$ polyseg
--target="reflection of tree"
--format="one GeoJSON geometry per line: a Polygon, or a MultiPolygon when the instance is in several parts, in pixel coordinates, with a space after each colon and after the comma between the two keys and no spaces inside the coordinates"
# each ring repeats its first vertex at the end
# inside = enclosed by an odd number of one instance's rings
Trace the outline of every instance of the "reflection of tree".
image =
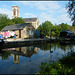
{"type": "Polygon", "coordinates": [[[65,51],[68,50],[69,50],[73,49],[73,45],[70,45],[60,44],[60,42],[56,42],[58,43],[50,43],[42,44],[39,46],[41,50],[45,50],[43,51],[49,50],[53,48],[53,50],[56,50],[57,48],[65,51]]]}
{"type": "Polygon", "coordinates": [[[60,47],[59,46],[59,43],[45,43],[47,44],[42,44],[40,45],[40,49],[46,51],[46,50],[50,50],[50,48],[53,48],[56,50],[56,46],[60,47]],[[51,46],[52,47],[50,47],[50,46],[51,46]]]}
{"type": "Polygon", "coordinates": [[[40,45],[40,49],[45,51],[50,49],[50,44],[48,43],[49,44],[44,44],[40,45]]]}
{"type": "Polygon", "coordinates": [[[69,50],[73,49],[73,45],[60,45],[60,48],[65,51],[68,50],[69,50]]]}
{"type": "Polygon", "coordinates": [[[11,55],[10,52],[3,51],[1,52],[0,53],[1,58],[2,56],[2,60],[9,59],[7,58],[11,55]]]}

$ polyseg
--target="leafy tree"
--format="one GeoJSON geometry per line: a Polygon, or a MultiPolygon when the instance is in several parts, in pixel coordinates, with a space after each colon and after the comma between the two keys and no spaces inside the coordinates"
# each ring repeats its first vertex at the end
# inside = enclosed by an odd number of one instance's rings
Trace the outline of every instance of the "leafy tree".
{"type": "Polygon", "coordinates": [[[61,27],[63,32],[63,30],[69,30],[69,26],[66,22],[66,24],[62,23],[58,25],[62,26],[61,27]]]}
{"type": "Polygon", "coordinates": [[[73,26],[75,26],[75,0],[69,0],[69,2],[66,7],[68,10],[69,16],[70,14],[71,21],[73,21],[72,27],[73,26]]]}
{"type": "Polygon", "coordinates": [[[39,26],[38,29],[39,30],[41,31],[41,34],[45,34],[43,35],[48,36],[50,35],[50,31],[53,27],[53,24],[49,21],[44,21],[46,22],[42,23],[43,24],[39,26]]]}
{"type": "Polygon", "coordinates": [[[5,26],[10,25],[16,24],[10,20],[7,15],[3,14],[0,14],[0,30],[4,28],[5,26]]]}
{"type": "Polygon", "coordinates": [[[22,18],[19,18],[9,19],[7,15],[5,14],[0,14],[0,30],[2,30],[5,26],[18,24],[22,23],[26,23],[25,22],[22,18]]]}
{"type": "Polygon", "coordinates": [[[12,21],[13,22],[16,24],[26,23],[25,22],[22,18],[16,17],[18,18],[13,18],[12,21]]]}

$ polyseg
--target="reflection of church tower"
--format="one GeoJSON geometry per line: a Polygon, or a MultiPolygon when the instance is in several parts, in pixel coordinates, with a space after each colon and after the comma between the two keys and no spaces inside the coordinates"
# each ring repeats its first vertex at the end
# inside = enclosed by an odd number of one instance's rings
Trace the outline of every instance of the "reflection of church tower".
{"type": "Polygon", "coordinates": [[[13,58],[13,62],[14,64],[18,64],[20,62],[20,58],[19,55],[15,55],[14,53],[13,58]]]}
{"type": "Polygon", "coordinates": [[[12,18],[19,17],[19,7],[17,6],[12,6],[12,18]]]}

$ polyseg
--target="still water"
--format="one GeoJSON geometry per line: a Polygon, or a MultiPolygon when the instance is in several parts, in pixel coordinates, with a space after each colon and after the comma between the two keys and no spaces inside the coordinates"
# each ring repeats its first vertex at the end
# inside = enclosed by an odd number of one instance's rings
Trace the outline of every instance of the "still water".
{"type": "Polygon", "coordinates": [[[34,74],[38,72],[40,70],[41,62],[45,62],[56,61],[63,57],[64,56],[68,54],[72,51],[75,50],[75,45],[62,45],[59,43],[53,43],[49,44],[51,43],[47,43],[45,44],[41,44],[33,46],[29,46],[17,47],[15,46],[14,48],[13,46],[10,48],[6,47],[6,48],[3,47],[0,51],[0,74],[34,74]]]}

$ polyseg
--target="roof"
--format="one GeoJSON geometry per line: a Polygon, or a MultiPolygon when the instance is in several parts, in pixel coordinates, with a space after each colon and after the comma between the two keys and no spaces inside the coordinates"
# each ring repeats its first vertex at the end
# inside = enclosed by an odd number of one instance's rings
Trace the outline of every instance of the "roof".
{"type": "Polygon", "coordinates": [[[18,7],[19,8],[17,5],[13,5],[12,7],[18,7]]]}
{"type": "Polygon", "coordinates": [[[61,32],[73,33],[75,32],[73,32],[68,30],[65,30],[61,32]]]}
{"type": "Polygon", "coordinates": [[[27,22],[35,22],[37,19],[38,18],[22,18],[27,22]]]}
{"type": "Polygon", "coordinates": [[[25,27],[31,23],[22,23],[24,24],[19,24],[13,25],[5,26],[1,31],[14,30],[21,30],[25,27]]]}

